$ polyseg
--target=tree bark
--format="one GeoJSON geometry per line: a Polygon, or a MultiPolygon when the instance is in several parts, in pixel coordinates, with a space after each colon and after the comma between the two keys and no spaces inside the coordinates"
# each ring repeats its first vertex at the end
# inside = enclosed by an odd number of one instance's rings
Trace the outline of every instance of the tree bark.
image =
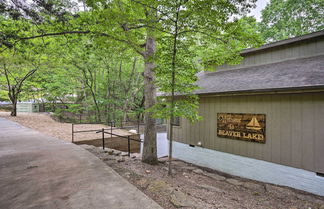
{"type": "Polygon", "coordinates": [[[12,107],[11,116],[17,116],[17,100],[15,97],[12,101],[12,107]]]}
{"type": "Polygon", "coordinates": [[[169,161],[168,170],[168,175],[171,175],[172,173],[172,169],[171,164],[172,160],[173,148],[173,126],[174,118],[175,98],[175,79],[176,63],[177,49],[178,29],[178,20],[179,18],[180,4],[177,8],[175,26],[175,31],[173,39],[173,44],[172,63],[172,80],[171,85],[172,89],[171,94],[171,109],[170,126],[169,145],[169,154],[168,163],[169,161]]]}
{"type": "Polygon", "coordinates": [[[96,122],[101,122],[101,115],[99,106],[97,100],[96,95],[93,89],[91,87],[90,90],[94,104],[95,104],[96,112],[96,122]]]}
{"type": "Polygon", "coordinates": [[[89,88],[92,98],[93,101],[95,105],[95,113],[96,111],[95,118],[96,122],[101,122],[101,115],[99,105],[97,101],[95,87],[95,80],[93,75],[90,69],[85,69],[79,66],[75,63],[74,64],[75,66],[82,71],[84,78],[84,84],[89,88]],[[87,70],[90,76],[89,78],[87,75],[87,70]]]}
{"type": "Polygon", "coordinates": [[[144,71],[144,80],[145,110],[146,110],[144,118],[145,125],[144,134],[144,141],[142,161],[149,164],[158,164],[157,157],[156,132],[156,124],[155,120],[152,116],[152,112],[146,111],[151,108],[156,102],[156,88],[154,82],[155,78],[154,75],[154,71],[155,65],[153,59],[156,49],[156,41],[152,36],[148,36],[146,42],[146,47],[144,55],[145,68],[144,71]]]}

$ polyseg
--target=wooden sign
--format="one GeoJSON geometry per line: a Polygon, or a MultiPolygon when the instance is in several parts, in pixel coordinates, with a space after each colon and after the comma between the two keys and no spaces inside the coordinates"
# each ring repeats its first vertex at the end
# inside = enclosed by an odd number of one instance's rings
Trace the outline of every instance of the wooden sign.
{"type": "Polygon", "coordinates": [[[231,113],[217,113],[217,137],[236,139],[255,142],[264,143],[266,139],[265,134],[266,117],[265,114],[253,114],[231,113]]]}

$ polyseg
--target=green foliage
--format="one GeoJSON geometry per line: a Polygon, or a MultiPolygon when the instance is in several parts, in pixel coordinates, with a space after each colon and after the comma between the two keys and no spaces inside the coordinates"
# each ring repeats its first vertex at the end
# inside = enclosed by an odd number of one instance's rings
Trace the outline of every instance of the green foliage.
{"type": "MultiPolygon", "coordinates": [[[[13,45],[15,39],[19,37],[26,37],[31,36],[43,31],[59,30],[55,22],[50,24],[45,24],[34,26],[31,21],[24,19],[14,20],[2,17],[7,20],[2,25],[5,30],[6,36],[2,39],[2,43],[7,42],[1,45],[3,52],[1,57],[0,64],[7,63],[14,64],[20,55],[26,58],[20,58],[21,62],[19,68],[13,68],[12,75],[23,75],[24,69],[38,61],[42,67],[42,72],[36,74],[24,82],[23,89],[20,95],[20,100],[35,100],[40,102],[61,103],[68,105],[68,103],[77,103],[83,106],[90,112],[96,109],[94,116],[99,120],[101,114],[106,114],[100,119],[115,120],[127,117],[128,112],[132,112],[141,105],[143,96],[143,87],[141,73],[143,70],[143,63],[132,51],[113,41],[90,36],[83,36],[83,37],[71,35],[59,36],[51,36],[39,39],[32,39],[28,41],[20,41],[13,45]],[[20,29],[23,24],[25,27],[20,29]],[[41,50],[40,46],[44,46],[41,50]],[[27,60],[26,56],[30,56],[27,60]]],[[[1,75],[0,79],[3,94],[7,94],[5,78],[1,75]]],[[[70,109],[62,110],[58,110],[57,115],[70,111],[74,112],[75,108],[71,107],[70,109]]],[[[80,24],[85,23],[80,19],[74,19],[69,23],[80,24]]],[[[13,76],[10,80],[15,81],[13,76]]],[[[63,28],[63,24],[59,28],[63,28]]]]}
{"type": "Polygon", "coordinates": [[[6,90],[1,90],[1,87],[0,89],[0,101],[9,101],[9,98],[8,98],[6,90]]]}
{"type": "Polygon", "coordinates": [[[16,102],[23,93],[28,93],[30,85],[28,85],[30,78],[36,74],[38,70],[43,69],[45,65],[48,66],[48,55],[46,52],[42,43],[36,40],[27,44],[17,44],[15,49],[8,49],[0,54],[0,82],[1,90],[6,92],[9,98],[12,103],[16,102]],[[43,49],[43,53],[39,52],[43,49]]]}
{"type": "Polygon", "coordinates": [[[256,19],[249,17],[244,17],[228,24],[223,33],[222,36],[219,36],[212,41],[212,37],[203,36],[203,39],[199,37],[199,57],[201,58],[201,62],[205,70],[214,70],[218,66],[225,64],[234,65],[238,64],[244,59],[240,56],[240,52],[244,49],[249,48],[255,48],[260,46],[263,44],[263,40],[261,36],[256,31],[257,26],[256,19]]]}
{"type": "Polygon", "coordinates": [[[192,40],[177,40],[177,56],[175,68],[174,69],[172,64],[173,44],[172,37],[164,36],[166,37],[161,38],[160,45],[157,56],[157,67],[155,71],[157,77],[156,84],[160,92],[163,92],[164,96],[160,96],[157,104],[151,110],[156,118],[170,119],[172,116],[177,117],[184,117],[193,122],[202,118],[198,116],[197,108],[198,110],[198,95],[192,95],[193,91],[199,88],[194,84],[197,80],[196,74],[199,72],[194,62],[195,55],[192,45],[192,40]],[[173,107],[170,98],[172,90],[179,95],[184,95],[185,97],[178,98],[173,107]],[[172,71],[175,70],[175,76],[174,85],[172,82],[172,71]]]}
{"type": "Polygon", "coordinates": [[[198,115],[197,109],[199,105],[199,97],[196,95],[189,95],[185,98],[177,99],[174,104],[174,108],[173,109],[170,100],[170,96],[169,98],[161,97],[158,98],[158,103],[154,106],[152,107],[151,111],[154,112],[154,116],[157,118],[166,119],[171,119],[171,114],[173,114],[173,117],[183,117],[187,119],[191,122],[196,122],[203,119],[199,114],[198,115]]]}
{"type": "Polygon", "coordinates": [[[15,5],[13,1],[0,2],[1,21],[0,26],[0,52],[19,49],[22,54],[26,48],[34,47],[30,43],[35,39],[41,41],[51,55],[46,58],[56,65],[46,68],[47,75],[41,75],[28,81],[29,90],[26,98],[31,96],[54,104],[59,102],[67,107],[71,102],[81,105],[73,107],[69,110],[58,110],[57,114],[65,114],[61,111],[78,112],[81,106],[91,113],[91,117],[98,122],[104,119],[111,120],[121,120],[131,116],[142,114],[145,103],[145,109],[146,135],[143,152],[143,162],[157,163],[155,129],[147,128],[156,124],[151,119],[153,110],[155,117],[164,118],[185,117],[192,121],[201,119],[197,112],[198,104],[198,96],[192,94],[197,87],[195,83],[197,79],[196,74],[201,70],[209,68],[213,65],[220,65],[225,63],[236,64],[240,62],[239,52],[242,48],[258,46],[261,42],[255,31],[255,20],[243,16],[253,7],[256,0],[198,0],[158,0],[86,0],[87,7],[84,11],[80,11],[80,6],[73,7],[73,1],[61,0],[54,0],[42,1],[35,0],[15,5]],[[154,107],[156,98],[154,84],[167,95],[158,99],[159,103],[154,107]],[[23,47],[17,47],[18,42],[23,47]],[[174,93],[178,96],[175,101],[174,93]]]}
{"type": "Polygon", "coordinates": [[[162,32],[158,39],[158,49],[156,57],[157,67],[155,71],[157,78],[156,84],[160,92],[164,92],[166,95],[161,97],[158,104],[152,110],[155,116],[160,118],[185,117],[191,121],[195,121],[201,119],[197,112],[198,106],[198,96],[192,94],[197,88],[196,83],[197,79],[196,75],[201,70],[205,70],[214,69],[214,65],[231,64],[238,64],[242,59],[239,54],[242,49],[249,47],[256,47],[262,44],[262,38],[256,34],[256,22],[254,18],[245,17],[239,18],[233,18],[233,14],[239,16],[253,6],[253,1],[216,2],[207,0],[203,1],[186,1],[178,0],[171,2],[166,2],[162,1],[158,10],[168,14],[168,19],[161,24],[158,29],[162,32]],[[172,92],[176,94],[176,101],[172,97],[172,92]]]}
{"type": "Polygon", "coordinates": [[[293,37],[298,36],[317,31],[323,30],[324,28],[323,15],[324,17],[324,1],[322,0],[271,0],[269,4],[265,8],[262,12],[262,20],[259,26],[261,32],[266,42],[270,42],[277,41],[293,37]]]}
{"type": "MultiPolygon", "coordinates": [[[[210,0],[195,1],[191,0],[163,1],[145,0],[140,1],[124,0],[107,1],[103,0],[87,0],[88,11],[81,11],[66,1],[49,1],[42,4],[38,1],[29,4],[25,9],[17,7],[14,12],[18,13],[14,19],[12,9],[9,5],[2,18],[2,47],[18,47],[13,43],[23,37],[30,37],[64,31],[79,31],[85,34],[81,36],[67,33],[62,36],[48,36],[39,39],[51,54],[52,63],[57,64],[49,67],[41,74],[27,82],[25,86],[29,89],[28,94],[21,95],[23,99],[31,98],[45,100],[49,102],[78,103],[87,106],[87,110],[96,109],[96,114],[99,119],[102,112],[106,112],[105,118],[125,118],[128,112],[142,113],[143,81],[140,74],[143,70],[143,60],[135,54],[142,55],[146,62],[154,62],[156,66],[155,72],[157,79],[156,84],[160,91],[169,94],[174,91],[178,94],[185,95],[182,100],[177,100],[173,109],[168,98],[161,97],[158,101],[164,101],[152,109],[157,117],[168,118],[173,110],[176,116],[182,115],[190,119],[197,119],[198,97],[191,94],[197,87],[195,83],[197,79],[196,75],[199,71],[208,69],[212,66],[226,63],[233,64],[239,63],[241,59],[239,53],[242,48],[258,46],[261,42],[255,31],[255,19],[246,17],[239,18],[254,6],[255,0],[214,1],[210,0]],[[148,36],[154,37],[157,42],[157,54],[147,58],[142,47],[148,36]],[[175,79],[173,84],[172,75],[175,70],[175,79]]],[[[23,49],[29,47],[31,42],[27,40],[20,40],[23,49]]]]}

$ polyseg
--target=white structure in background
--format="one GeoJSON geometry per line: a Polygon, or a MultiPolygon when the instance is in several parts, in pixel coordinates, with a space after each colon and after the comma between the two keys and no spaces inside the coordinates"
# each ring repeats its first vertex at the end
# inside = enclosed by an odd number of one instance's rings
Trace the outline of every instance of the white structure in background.
{"type": "Polygon", "coordinates": [[[17,103],[17,112],[26,112],[28,113],[39,112],[39,105],[38,103],[28,102],[20,102],[22,103],[17,103]]]}

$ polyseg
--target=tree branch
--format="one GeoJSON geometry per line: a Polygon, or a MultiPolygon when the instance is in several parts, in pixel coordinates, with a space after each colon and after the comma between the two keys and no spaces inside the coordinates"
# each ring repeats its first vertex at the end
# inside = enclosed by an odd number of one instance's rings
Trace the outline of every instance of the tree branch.
{"type": "Polygon", "coordinates": [[[169,17],[169,14],[164,12],[163,11],[156,8],[152,6],[150,6],[146,4],[136,0],[131,0],[134,2],[143,6],[154,10],[161,13],[161,14],[166,16],[170,18],[169,19],[174,22],[175,22],[175,20],[169,17]]]}
{"type": "Polygon", "coordinates": [[[125,43],[129,45],[138,53],[143,56],[144,56],[144,53],[138,49],[140,48],[139,44],[138,46],[134,43],[125,39],[120,39],[112,35],[105,33],[94,32],[87,30],[85,31],[66,31],[54,33],[49,33],[43,34],[27,37],[20,37],[17,39],[22,40],[28,40],[45,37],[55,36],[59,36],[69,34],[93,34],[95,35],[108,37],[119,42],[125,43]]]}
{"type": "Polygon", "coordinates": [[[18,39],[23,40],[28,40],[32,39],[45,37],[50,36],[57,36],[69,34],[88,34],[92,32],[90,31],[62,31],[64,32],[50,33],[49,33],[38,35],[27,37],[21,37],[18,39]]]}
{"type": "Polygon", "coordinates": [[[11,91],[11,86],[10,81],[7,70],[5,63],[4,66],[4,72],[6,79],[8,87],[9,93],[10,95],[11,91]]]}
{"type": "Polygon", "coordinates": [[[36,68],[32,70],[31,70],[19,81],[17,89],[17,90],[18,95],[21,91],[21,88],[24,81],[35,73],[38,69],[36,68]]]}

